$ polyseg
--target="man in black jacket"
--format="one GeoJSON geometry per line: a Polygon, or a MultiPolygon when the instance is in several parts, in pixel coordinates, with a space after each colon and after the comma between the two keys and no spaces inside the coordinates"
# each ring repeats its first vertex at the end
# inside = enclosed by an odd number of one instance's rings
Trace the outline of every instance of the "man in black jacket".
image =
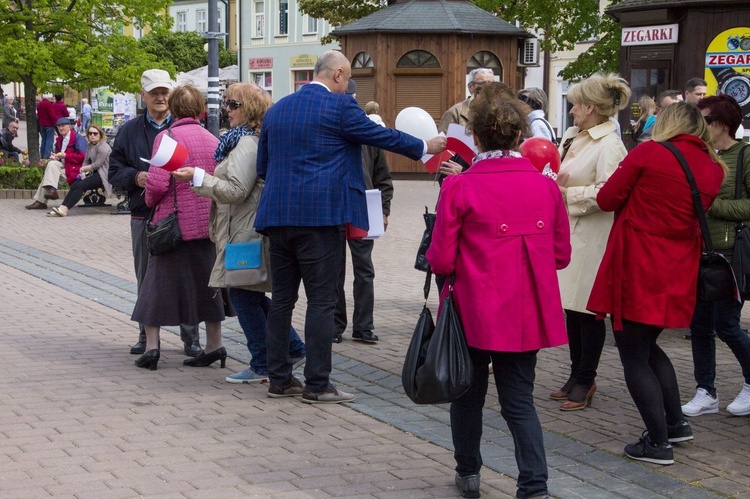
{"type": "MultiPolygon", "coordinates": [[[[141,79],[142,87],[141,96],[146,108],[146,112],[124,124],[119,130],[111,153],[108,178],[111,185],[127,192],[131,214],[131,237],[138,291],[145,275],[148,262],[148,252],[146,246],[146,225],[152,211],[145,203],[145,188],[149,164],[139,158],[150,158],[155,137],[162,131],[168,128],[173,121],[168,108],[168,101],[173,85],[168,73],[162,70],[152,69],[144,72],[141,79]]],[[[180,328],[185,354],[192,357],[197,356],[201,351],[198,326],[181,324],[180,328]]],[[[138,342],[130,348],[130,353],[139,355],[145,353],[146,341],[144,325],[139,323],[140,332],[138,342]]]]}

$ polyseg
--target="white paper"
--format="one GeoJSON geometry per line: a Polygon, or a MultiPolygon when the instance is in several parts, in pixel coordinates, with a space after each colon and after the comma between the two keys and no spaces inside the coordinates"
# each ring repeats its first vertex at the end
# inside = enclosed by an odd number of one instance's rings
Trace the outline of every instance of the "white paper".
{"type": "Polygon", "coordinates": [[[382,197],[380,190],[376,189],[366,190],[367,209],[369,224],[369,230],[367,236],[362,239],[374,240],[379,238],[384,235],[385,231],[383,220],[382,197]]]}
{"type": "Polygon", "coordinates": [[[463,126],[455,123],[451,123],[448,128],[446,137],[451,138],[455,138],[460,141],[467,145],[475,154],[479,152],[473,140],[473,136],[467,132],[466,128],[463,126]]]}

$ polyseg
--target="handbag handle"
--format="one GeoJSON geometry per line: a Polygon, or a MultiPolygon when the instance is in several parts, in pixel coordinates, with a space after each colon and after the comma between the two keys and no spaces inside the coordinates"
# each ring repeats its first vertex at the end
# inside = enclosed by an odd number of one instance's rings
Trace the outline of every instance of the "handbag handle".
{"type": "MultiPolygon", "coordinates": [[[[176,194],[177,186],[175,180],[174,182],[174,177],[170,174],[169,184],[168,188],[171,188],[174,183],[173,198],[173,212],[176,217],[178,213],[177,200],[177,192],[176,194]]],[[[155,213],[156,206],[154,206],[148,221],[150,223],[155,213]]],[[[172,138],[172,132],[171,128],[168,128],[167,131],[170,138],[172,138]]]]}
{"type": "Polygon", "coordinates": [[[705,249],[708,254],[714,251],[707,223],[706,215],[701,203],[700,192],[696,185],[694,177],[683,154],[672,143],[668,142],[657,142],[671,151],[678,161],[685,173],[691,189],[691,193],[704,241],[705,249]]]}

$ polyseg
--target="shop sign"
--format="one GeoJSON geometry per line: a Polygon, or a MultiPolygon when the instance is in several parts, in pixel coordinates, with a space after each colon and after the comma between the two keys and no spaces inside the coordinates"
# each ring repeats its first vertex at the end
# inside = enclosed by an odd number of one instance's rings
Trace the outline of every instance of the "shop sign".
{"type": "Polygon", "coordinates": [[[735,27],[722,32],[713,39],[706,50],[704,78],[707,82],[707,95],[727,94],[731,95],[741,106],[745,121],[750,119],[750,27],[735,27]]]}
{"type": "Polygon", "coordinates": [[[318,57],[313,55],[306,54],[302,54],[291,58],[290,63],[291,68],[303,68],[314,67],[317,61],[318,57]]]}
{"type": "Polygon", "coordinates": [[[273,69],[273,57],[263,57],[261,58],[249,58],[249,69],[273,69]]]}
{"type": "Polygon", "coordinates": [[[621,46],[642,45],[669,44],[675,44],[678,42],[679,24],[671,24],[669,25],[647,26],[622,28],[621,46]]]}

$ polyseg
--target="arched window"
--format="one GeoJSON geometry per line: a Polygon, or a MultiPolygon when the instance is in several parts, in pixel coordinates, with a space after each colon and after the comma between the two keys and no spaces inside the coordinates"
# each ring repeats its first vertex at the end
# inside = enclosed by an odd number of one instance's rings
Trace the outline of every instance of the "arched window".
{"type": "Polygon", "coordinates": [[[352,69],[374,68],[373,62],[369,53],[365,52],[359,52],[354,58],[352,62],[352,69]]]}
{"type": "Polygon", "coordinates": [[[439,68],[441,67],[439,62],[435,56],[429,52],[422,50],[414,50],[409,52],[408,52],[401,57],[397,64],[397,68],[439,68]]]}
{"type": "Polygon", "coordinates": [[[492,69],[494,74],[498,77],[499,81],[502,81],[503,75],[503,70],[502,65],[498,57],[493,53],[489,51],[479,51],[472,56],[468,62],[467,67],[467,74],[472,70],[478,68],[485,68],[492,69]]]}

